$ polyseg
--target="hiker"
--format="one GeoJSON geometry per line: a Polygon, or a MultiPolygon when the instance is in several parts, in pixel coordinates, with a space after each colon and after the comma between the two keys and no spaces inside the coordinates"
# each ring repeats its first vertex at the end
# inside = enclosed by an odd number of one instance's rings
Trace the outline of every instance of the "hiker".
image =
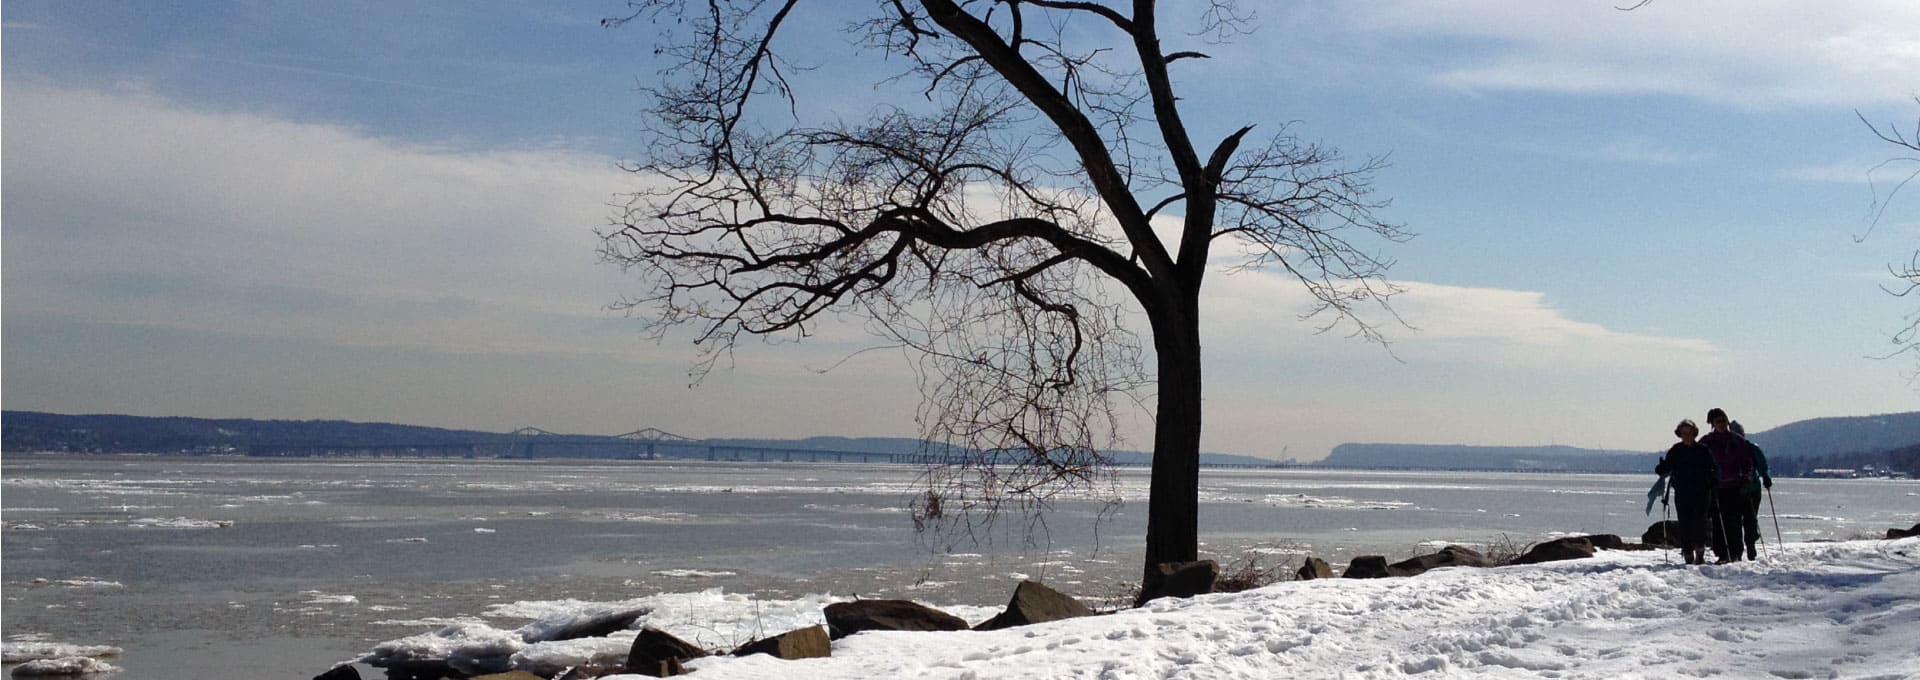
{"type": "Polygon", "coordinates": [[[1707,447],[1695,440],[1700,430],[1693,421],[1682,419],[1673,432],[1681,441],[1673,445],[1655,468],[1655,473],[1668,477],[1680,528],[1680,545],[1687,564],[1704,564],[1704,548],[1710,537],[1709,518],[1713,490],[1718,478],[1717,466],[1707,447]]]}
{"type": "Polygon", "coordinates": [[[1743,531],[1745,535],[1746,560],[1757,560],[1756,543],[1760,538],[1760,530],[1758,520],[1758,513],[1764,491],[1770,489],[1773,482],[1768,464],[1763,451],[1756,445],[1746,438],[1744,427],[1737,421],[1732,421],[1729,426],[1729,430],[1748,446],[1756,474],[1750,475],[1742,490],[1747,503],[1743,507],[1743,531]]]}
{"type": "Polygon", "coordinates": [[[1707,416],[1712,431],[1699,440],[1711,454],[1717,469],[1717,480],[1714,486],[1713,496],[1717,511],[1714,516],[1715,528],[1720,534],[1714,548],[1718,565],[1741,560],[1743,546],[1750,546],[1757,538],[1757,515],[1749,522],[1749,508],[1745,488],[1755,471],[1753,446],[1731,432],[1729,418],[1721,408],[1712,408],[1707,416]],[[1747,526],[1756,527],[1753,538],[1747,538],[1747,526]]]}

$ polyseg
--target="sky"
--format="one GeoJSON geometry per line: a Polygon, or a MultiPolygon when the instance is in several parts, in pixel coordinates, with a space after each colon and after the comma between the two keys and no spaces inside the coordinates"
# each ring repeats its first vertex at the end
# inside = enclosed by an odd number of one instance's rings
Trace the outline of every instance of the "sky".
{"type": "MultiPolygon", "coordinates": [[[[173,416],[383,421],[458,428],[616,434],[651,426],[694,437],[915,436],[918,396],[908,356],[868,348],[856,319],[806,342],[743,343],[729,367],[693,381],[698,352],[684,332],[653,341],[612,303],[639,293],[639,281],[597,260],[595,232],[639,181],[618,166],[646,149],[644,88],[660,78],[653,26],[600,27],[624,2],[12,2],[0,9],[0,184],[1,399],[7,409],[173,416]]],[[[1920,244],[1920,192],[1910,191],[1869,217],[1904,168],[1858,117],[1911,132],[1920,112],[1920,4],[1899,0],[1822,3],[1658,0],[1629,13],[1606,1],[1248,2],[1257,30],[1217,45],[1176,31],[1163,39],[1171,49],[1205,49],[1213,58],[1179,62],[1183,115],[1203,140],[1252,123],[1392,163],[1373,180],[1387,219],[1418,235],[1406,244],[1375,243],[1408,293],[1396,299],[1391,351],[1298,321],[1304,294],[1272,272],[1211,273],[1202,296],[1207,450],[1312,461],[1342,442],[1553,444],[1637,450],[1665,448],[1673,422],[1722,406],[1754,431],[1808,418],[1908,411],[1920,407],[1912,358],[1881,359],[1916,306],[1885,291],[1920,244]]],[[[842,27],[873,3],[816,3],[784,46],[812,69],[795,76],[811,106],[858,113],[895,95],[875,82],[897,67],[856,49],[842,27]]],[[[1126,444],[1147,448],[1144,424],[1126,444]]]]}

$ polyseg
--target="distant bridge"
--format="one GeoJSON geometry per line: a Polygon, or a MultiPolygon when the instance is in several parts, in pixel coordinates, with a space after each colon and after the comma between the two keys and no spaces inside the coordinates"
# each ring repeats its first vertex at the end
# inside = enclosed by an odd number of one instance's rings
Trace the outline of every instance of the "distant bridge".
{"type": "Polygon", "coordinates": [[[613,436],[557,434],[537,427],[524,427],[505,434],[467,441],[302,444],[256,444],[247,449],[246,454],[258,457],[292,457],[526,459],[547,458],[613,460],[654,460],[663,459],[754,462],[833,462],[931,464],[951,459],[948,455],[936,453],[897,453],[770,446],[751,446],[697,439],[650,427],[613,436]]]}
{"type": "MultiPolygon", "coordinates": [[[[720,440],[697,439],[650,427],[612,436],[559,434],[535,427],[524,427],[505,434],[491,435],[467,441],[446,441],[399,443],[257,444],[247,448],[246,455],[258,457],[431,458],[480,459],[695,460],[735,462],[878,463],[928,465],[962,462],[967,454],[942,452],[881,452],[738,444],[720,440]]],[[[1282,466],[1233,463],[1202,463],[1203,468],[1257,468],[1282,466]]],[[[1111,463],[1120,467],[1145,466],[1137,463],[1111,463]]]]}

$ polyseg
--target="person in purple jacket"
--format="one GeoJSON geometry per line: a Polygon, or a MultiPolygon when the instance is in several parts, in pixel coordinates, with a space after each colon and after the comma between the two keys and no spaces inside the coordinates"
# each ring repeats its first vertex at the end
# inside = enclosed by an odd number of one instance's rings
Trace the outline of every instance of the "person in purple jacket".
{"type": "Polygon", "coordinates": [[[1742,438],[1730,431],[1730,419],[1721,408],[1712,408],[1706,416],[1712,431],[1700,439],[1711,455],[1718,471],[1713,493],[1716,508],[1714,521],[1717,537],[1713,548],[1719,564],[1739,561],[1749,540],[1745,534],[1749,526],[1757,527],[1757,522],[1749,523],[1745,517],[1750,511],[1745,489],[1756,470],[1752,447],[1742,438]]]}

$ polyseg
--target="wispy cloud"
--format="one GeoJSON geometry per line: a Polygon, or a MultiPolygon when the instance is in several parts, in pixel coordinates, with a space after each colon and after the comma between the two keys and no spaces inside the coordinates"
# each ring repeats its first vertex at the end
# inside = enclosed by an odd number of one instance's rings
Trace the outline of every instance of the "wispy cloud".
{"type": "Polygon", "coordinates": [[[1599,160],[1622,163],[1646,165],[1692,165],[1712,160],[1717,156],[1713,152],[1680,150],[1659,145],[1643,138],[1616,139],[1584,153],[1590,157],[1599,160]]]}
{"type": "MultiPolygon", "coordinates": [[[[1722,364],[1722,352],[1707,340],[1624,331],[1573,318],[1552,304],[1542,292],[1452,285],[1405,280],[1393,282],[1405,291],[1392,299],[1394,317],[1381,310],[1357,309],[1364,319],[1387,331],[1395,351],[1411,362],[1525,365],[1562,371],[1596,371],[1629,368],[1663,371],[1676,369],[1697,370],[1722,364]]],[[[1273,272],[1245,272],[1215,277],[1203,299],[1209,324],[1209,338],[1231,347],[1265,348],[1280,355],[1295,350],[1321,326],[1302,322],[1300,314],[1312,308],[1297,283],[1273,272]]]]}
{"type": "Polygon", "coordinates": [[[1629,13],[1616,10],[1611,2],[1541,3],[1518,0],[1477,0],[1448,4],[1444,10],[1410,0],[1349,5],[1352,22],[1362,29],[1415,37],[1476,41],[1476,49],[1456,51],[1461,56],[1436,62],[1428,78],[1438,86],[1471,90],[1525,90],[1588,94],[1642,93],[1675,95],[1746,106],[1856,105],[1911,97],[1914,73],[1920,72],[1920,5],[1902,0],[1856,0],[1844,3],[1744,2],[1725,0],[1679,3],[1656,2],[1629,13]]]}
{"type": "Polygon", "coordinates": [[[609,158],[561,151],[435,149],[375,138],[347,127],[292,122],[247,113],[200,111],[142,93],[56,89],[9,83],[6,112],[7,310],[88,321],[163,325],[252,335],[317,338],[345,344],[427,347],[455,351],[583,351],[610,332],[605,304],[618,297],[618,273],[595,264],[593,228],[605,222],[607,203],[630,184],[609,158]]]}

